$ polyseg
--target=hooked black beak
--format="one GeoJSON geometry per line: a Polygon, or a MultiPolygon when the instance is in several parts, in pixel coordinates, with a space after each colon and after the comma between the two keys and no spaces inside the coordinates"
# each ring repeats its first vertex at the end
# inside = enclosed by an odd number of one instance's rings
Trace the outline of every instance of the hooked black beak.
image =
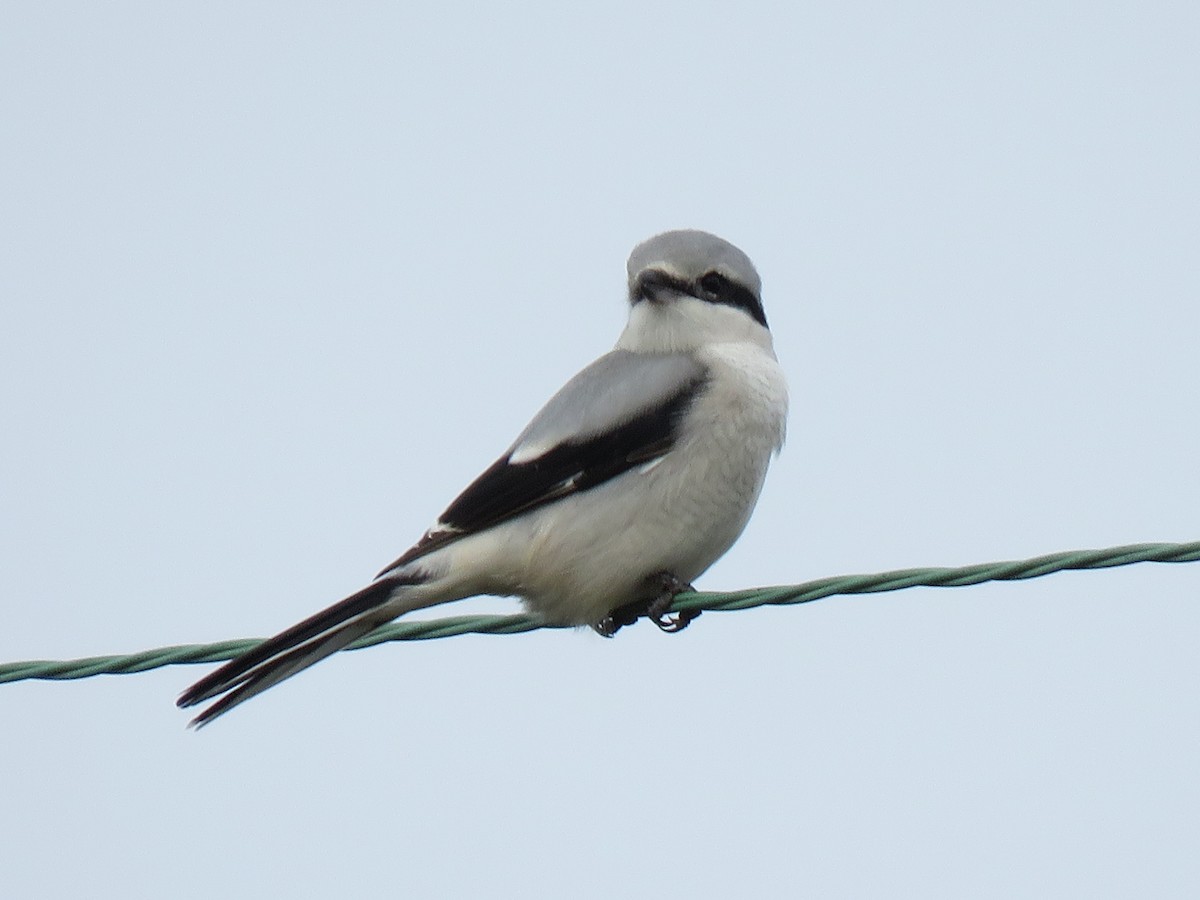
{"type": "Polygon", "coordinates": [[[675,295],[689,293],[689,286],[677,278],[667,273],[657,269],[647,269],[641,273],[635,283],[631,298],[632,304],[645,300],[657,303],[667,302],[675,295]]]}

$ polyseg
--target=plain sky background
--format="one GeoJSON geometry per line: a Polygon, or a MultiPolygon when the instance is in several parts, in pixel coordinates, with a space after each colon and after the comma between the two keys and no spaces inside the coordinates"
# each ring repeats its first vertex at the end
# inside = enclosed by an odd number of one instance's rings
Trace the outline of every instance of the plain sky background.
{"type": "MultiPolygon", "coordinates": [[[[1197,402],[1200,360],[1200,7],[1195,2],[542,4],[5,3],[0,11],[0,567],[0,660],[66,658],[273,633],[355,589],[412,542],[569,375],[611,346],[624,322],[624,261],[633,244],[667,227],[706,227],[743,247],[763,273],[766,308],[794,395],[789,438],[746,535],[699,587],[730,589],[911,566],[954,565],[1132,542],[1200,540],[1197,402]]],[[[1200,563],[1057,575],[1033,582],[831,599],[804,607],[708,615],[674,638],[644,623],[607,642],[584,630],[393,645],[336,657],[195,734],[172,701],[210,666],[0,688],[0,894],[6,897],[435,896],[1187,897],[1200,895],[1200,563]]],[[[468,608],[510,611],[511,601],[484,598],[468,608]]]]}

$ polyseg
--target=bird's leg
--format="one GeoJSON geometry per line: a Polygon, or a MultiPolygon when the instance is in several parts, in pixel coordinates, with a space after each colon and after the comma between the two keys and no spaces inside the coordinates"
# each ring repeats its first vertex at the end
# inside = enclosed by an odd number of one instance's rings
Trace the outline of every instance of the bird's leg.
{"type": "Polygon", "coordinates": [[[648,606],[645,613],[662,631],[669,633],[677,633],[685,628],[701,614],[701,610],[682,610],[673,617],[666,615],[677,595],[681,593],[695,591],[691,584],[682,581],[671,572],[662,572],[655,576],[659,583],[660,593],[648,606]]]}
{"type": "Polygon", "coordinates": [[[701,614],[700,610],[681,611],[673,617],[666,615],[678,593],[694,591],[693,587],[670,572],[660,572],[646,580],[658,589],[659,593],[651,600],[636,600],[613,609],[608,616],[591,627],[601,636],[611,638],[622,627],[633,624],[642,616],[649,617],[663,632],[674,633],[682,630],[701,614]]]}

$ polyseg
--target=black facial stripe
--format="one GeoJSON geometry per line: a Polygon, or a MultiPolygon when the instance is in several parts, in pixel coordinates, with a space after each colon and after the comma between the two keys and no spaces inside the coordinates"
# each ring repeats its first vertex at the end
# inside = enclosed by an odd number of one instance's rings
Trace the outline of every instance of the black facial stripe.
{"type": "Polygon", "coordinates": [[[736,283],[726,280],[718,297],[714,302],[720,303],[742,309],[765,328],[768,327],[764,311],[761,302],[755,294],[747,288],[736,283]]]}
{"type": "Polygon", "coordinates": [[[659,270],[652,269],[643,273],[636,282],[631,301],[652,300],[655,294],[664,289],[677,291],[703,301],[742,309],[765,328],[768,327],[762,303],[751,290],[723,276],[720,277],[720,289],[715,295],[704,290],[699,283],[691,283],[659,270]]]}

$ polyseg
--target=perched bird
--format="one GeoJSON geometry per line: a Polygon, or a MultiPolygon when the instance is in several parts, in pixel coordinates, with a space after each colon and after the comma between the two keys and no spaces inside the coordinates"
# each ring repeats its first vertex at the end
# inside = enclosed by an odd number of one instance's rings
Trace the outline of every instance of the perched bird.
{"type": "Polygon", "coordinates": [[[760,278],[749,258],[730,243],[702,231],[682,230],[660,234],[635,247],[628,261],[629,320],[614,349],[585,368],[555,394],[499,459],[459,495],[421,539],[363,589],[240,655],[186,690],[177,702],[184,708],[221,696],[190,723],[199,727],[404,613],[481,594],[520,597],[529,610],[553,624],[590,625],[606,637],[645,614],[665,630],[681,630],[694,615],[666,616],[673,599],[729,549],[745,527],[762,487],[770,457],[782,447],[788,393],[762,307],[760,278]]]}

